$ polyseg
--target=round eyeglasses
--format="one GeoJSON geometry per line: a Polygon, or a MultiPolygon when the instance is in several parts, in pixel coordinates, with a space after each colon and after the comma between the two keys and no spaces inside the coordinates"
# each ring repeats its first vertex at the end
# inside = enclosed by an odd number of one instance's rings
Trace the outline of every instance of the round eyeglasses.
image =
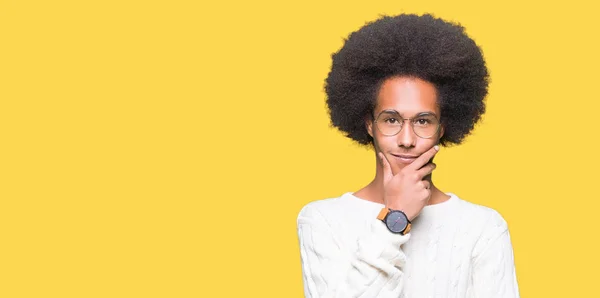
{"type": "Polygon", "coordinates": [[[428,139],[433,137],[438,133],[440,126],[440,122],[434,114],[430,113],[422,113],[412,118],[402,118],[398,112],[394,110],[383,110],[375,119],[375,125],[382,134],[386,136],[393,136],[397,134],[402,130],[405,120],[409,120],[413,131],[418,137],[428,139]]]}

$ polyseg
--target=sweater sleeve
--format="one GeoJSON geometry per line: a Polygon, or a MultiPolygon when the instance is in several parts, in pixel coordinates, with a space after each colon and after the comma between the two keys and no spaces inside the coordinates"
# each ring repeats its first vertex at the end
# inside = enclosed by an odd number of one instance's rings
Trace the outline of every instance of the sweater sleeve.
{"type": "Polygon", "coordinates": [[[373,221],[369,223],[368,232],[358,236],[355,251],[341,241],[318,209],[309,204],[300,212],[297,223],[301,254],[305,297],[311,298],[337,297],[395,297],[399,297],[401,290],[401,279],[402,273],[400,269],[405,263],[406,257],[399,247],[410,238],[410,234],[404,235],[390,233],[382,222],[376,219],[376,215],[373,215],[373,221]]]}
{"type": "Polygon", "coordinates": [[[500,215],[496,214],[495,224],[491,232],[482,236],[480,248],[474,259],[473,272],[473,283],[474,297],[499,298],[519,298],[519,293],[514,262],[513,250],[507,225],[500,215]]]}

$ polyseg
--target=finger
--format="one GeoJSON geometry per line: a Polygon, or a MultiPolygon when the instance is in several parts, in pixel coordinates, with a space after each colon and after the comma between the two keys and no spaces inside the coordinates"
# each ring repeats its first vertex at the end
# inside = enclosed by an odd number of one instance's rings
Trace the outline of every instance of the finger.
{"type": "Polygon", "coordinates": [[[419,178],[419,180],[423,180],[427,175],[431,174],[436,167],[436,164],[434,163],[430,163],[420,168],[422,169],[417,170],[417,175],[419,178]]]}
{"type": "Polygon", "coordinates": [[[382,162],[383,172],[384,182],[386,182],[390,180],[393,176],[393,174],[391,170],[391,167],[389,162],[385,156],[382,152],[378,152],[377,155],[379,157],[381,164],[382,162]]]}
{"type": "Polygon", "coordinates": [[[415,171],[419,169],[428,163],[435,155],[439,150],[439,146],[435,145],[412,162],[408,167],[415,171]]]}
{"type": "Polygon", "coordinates": [[[424,188],[429,190],[431,186],[431,183],[429,181],[423,180],[424,181],[420,181],[420,183],[423,187],[424,188]]]}

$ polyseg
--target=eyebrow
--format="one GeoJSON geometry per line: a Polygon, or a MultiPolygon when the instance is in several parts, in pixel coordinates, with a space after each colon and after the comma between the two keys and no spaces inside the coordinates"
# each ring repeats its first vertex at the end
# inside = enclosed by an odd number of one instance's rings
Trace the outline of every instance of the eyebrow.
{"type": "MultiPolygon", "coordinates": [[[[433,115],[437,117],[437,115],[435,112],[429,111],[423,111],[425,112],[420,112],[413,116],[412,118],[417,117],[425,115],[433,115]]],[[[378,113],[379,114],[383,113],[384,112],[390,112],[395,113],[399,115],[404,118],[410,118],[412,117],[405,117],[400,113],[396,110],[392,109],[385,109],[378,113]]]]}

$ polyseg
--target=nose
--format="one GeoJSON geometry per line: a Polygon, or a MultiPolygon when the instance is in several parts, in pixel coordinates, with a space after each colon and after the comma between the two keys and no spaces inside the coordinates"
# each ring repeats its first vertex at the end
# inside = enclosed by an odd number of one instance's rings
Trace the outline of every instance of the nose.
{"type": "Polygon", "coordinates": [[[410,148],[415,146],[416,139],[417,137],[413,130],[412,125],[410,125],[409,119],[405,119],[405,121],[402,126],[401,131],[397,134],[398,140],[397,139],[398,145],[399,147],[403,147],[410,148]]]}

